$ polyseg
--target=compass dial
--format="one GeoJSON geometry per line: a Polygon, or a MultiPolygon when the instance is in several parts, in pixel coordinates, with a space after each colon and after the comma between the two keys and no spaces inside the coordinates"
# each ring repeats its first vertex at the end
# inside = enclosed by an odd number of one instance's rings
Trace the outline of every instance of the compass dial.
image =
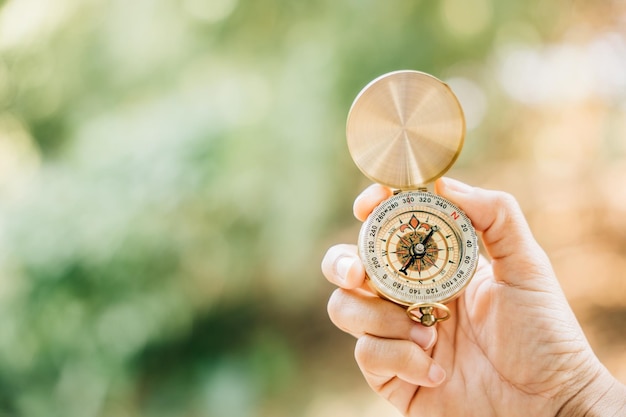
{"type": "Polygon", "coordinates": [[[382,296],[400,304],[408,306],[420,303],[444,303],[456,297],[465,287],[471,278],[477,266],[478,247],[476,234],[468,217],[449,201],[431,193],[418,191],[400,193],[387,200],[375,209],[361,229],[359,248],[371,286],[382,296]]]}

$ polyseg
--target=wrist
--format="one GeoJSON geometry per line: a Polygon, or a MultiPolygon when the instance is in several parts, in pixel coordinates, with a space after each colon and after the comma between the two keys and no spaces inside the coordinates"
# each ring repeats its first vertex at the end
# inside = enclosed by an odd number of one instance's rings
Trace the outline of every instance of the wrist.
{"type": "Polygon", "coordinates": [[[555,417],[619,417],[626,416],[626,387],[616,379],[602,366],[601,369],[561,406],[555,417]]]}

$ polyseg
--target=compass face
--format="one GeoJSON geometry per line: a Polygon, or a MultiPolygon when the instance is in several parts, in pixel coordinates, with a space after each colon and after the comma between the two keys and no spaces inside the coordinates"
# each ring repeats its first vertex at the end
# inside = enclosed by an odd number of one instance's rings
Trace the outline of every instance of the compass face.
{"type": "Polygon", "coordinates": [[[478,245],[475,231],[466,215],[448,200],[428,192],[414,191],[400,193],[385,201],[374,210],[362,227],[359,240],[359,249],[371,286],[382,296],[400,304],[408,306],[419,303],[444,303],[456,297],[466,286],[475,272],[478,256],[478,245]]]}

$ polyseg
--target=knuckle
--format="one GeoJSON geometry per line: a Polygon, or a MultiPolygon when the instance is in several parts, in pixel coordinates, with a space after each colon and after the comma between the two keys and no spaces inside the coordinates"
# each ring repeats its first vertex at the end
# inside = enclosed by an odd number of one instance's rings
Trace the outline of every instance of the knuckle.
{"type": "Polygon", "coordinates": [[[424,351],[420,349],[416,346],[412,346],[412,348],[404,351],[404,357],[400,359],[405,363],[413,366],[423,363],[425,355],[424,351]]]}
{"type": "Polygon", "coordinates": [[[376,309],[371,309],[371,320],[375,319],[383,323],[394,323],[407,331],[407,332],[414,323],[409,318],[406,312],[406,309],[389,301],[380,298],[377,302],[378,308],[376,309]]]}
{"type": "Polygon", "coordinates": [[[519,207],[517,200],[513,195],[507,192],[503,191],[494,191],[494,196],[495,204],[500,207],[515,208],[519,207]]]}
{"type": "Polygon", "coordinates": [[[352,334],[356,336],[363,334],[363,321],[360,319],[367,310],[363,306],[350,290],[338,289],[331,294],[327,307],[327,311],[330,319],[333,324],[344,332],[352,334]]]}
{"type": "Polygon", "coordinates": [[[358,363],[361,368],[366,369],[371,368],[373,364],[373,360],[377,357],[378,345],[377,341],[374,337],[367,335],[359,337],[355,346],[354,354],[356,362],[358,363]]]}
{"type": "Polygon", "coordinates": [[[328,249],[322,260],[321,267],[322,272],[326,278],[332,281],[334,277],[334,264],[336,259],[343,253],[344,249],[344,245],[339,244],[331,247],[328,249]]]}
{"type": "Polygon", "coordinates": [[[322,270],[324,271],[330,265],[332,265],[333,259],[336,257],[335,252],[337,251],[338,245],[335,245],[328,248],[322,260],[322,270]]]}
{"type": "Polygon", "coordinates": [[[502,191],[494,191],[493,199],[496,215],[495,223],[499,228],[509,224],[518,228],[524,223],[522,211],[516,198],[510,193],[502,191]]]}
{"type": "Polygon", "coordinates": [[[345,295],[343,289],[336,289],[331,295],[328,302],[327,306],[327,310],[329,317],[333,323],[339,327],[339,323],[342,321],[341,319],[343,311],[343,306],[345,302],[345,295]]]}

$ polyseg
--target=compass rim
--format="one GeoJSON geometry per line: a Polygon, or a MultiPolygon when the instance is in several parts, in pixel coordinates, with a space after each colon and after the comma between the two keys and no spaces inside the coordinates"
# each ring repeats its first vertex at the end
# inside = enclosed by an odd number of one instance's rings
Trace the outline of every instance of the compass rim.
{"type": "MultiPolygon", "coordinates": [[[[459,297],[465,290],[472,280],[477,270],[479,258],[478,236],[471,220],[458,206],[443,197],[433,193],[418,191],[410,191],[397,194],[387,199],[374,209],[362,225],[357,243],[359,256],[365,269],[368,286],[381,297],[400,305],[407,307],[423,302],[433,302],[445,304],[459,297]],[[412,295],[386,288],[379,273],[372,266],[370,259],[373,255],[369,253],[368,240],[376,240],[382,226],[378,226],[374,236],[370,238],[371,227],[377,223],[385,223],[391,220],[398,213],[402,213],[411,207],[416,205],[425,206],[444,215],[452,211],[459,215],[458,219],[445,219],[441,217],[454,231],[459,233],[460,240],[468,239],[471,243],[468,251],[461,247],[466,255],[470,257],[470,262],[464,270],[460,271],[461,265],[457,266],[456,271],[462,272],[461,285],[450,291],[446,289],[438,295],[412,295]],[[407,196],[425,197],[444,202],[448,208],[442,208],[433,202],[400,203],[401,199],[407,196]],[[400,205],[386,212],[385,205],[389,205],[397,201],[400,205]],[[378,222],[377,217],[384,211],[389,215],[385,218],[378,222]],[[469,230],[463,231],[458,225],[464,222],[469,230]]],[[[443,282],[438,280],[435,284],[426,284],[432,288],[438,287],[443,282]]],[[[390,280],[397,282],[401,281],[390,275],[390,280]]],[[[408,286],[414,286],[414,282],[408,286]]]]}

